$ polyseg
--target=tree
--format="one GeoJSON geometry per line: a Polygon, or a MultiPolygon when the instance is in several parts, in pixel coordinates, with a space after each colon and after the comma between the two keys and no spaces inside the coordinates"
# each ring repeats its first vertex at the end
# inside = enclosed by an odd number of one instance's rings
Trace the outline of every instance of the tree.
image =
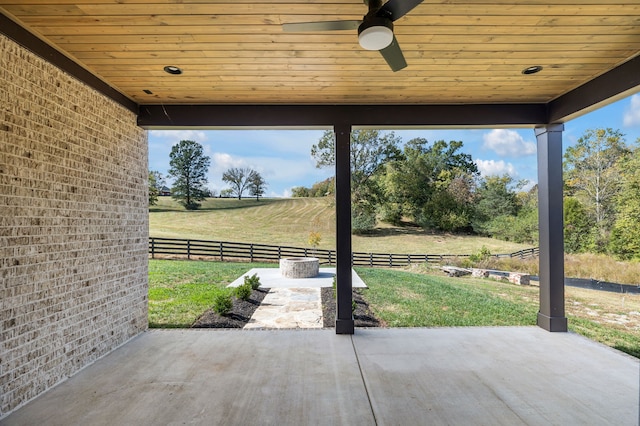
{"type": "Polygon", "coordinates": [[[176,199],[179,203],[189,210],[194,210],[200,207],[199,201],[205,200],[207,192],[206,186],[207,180],[206,176],[210,162],[210,158],[204,155],[202,146],[195,141],[183,140],[172,147],[169,173],[175,179],[172,189],[172,198],[176,199]]]}
{"type": "MultiPolygon", "coordinates": [[[[365,185],[388,161],[400,158],[401,152],[398,147],[401,141],[393,132],[382,134],[377,130],[356,130],[351,133],[350,142],[350,153],[351,175],[353,190],[357,191],[365,185]]],[[[321,138],[317,145],[312,145],[311,154],[315,161],[318,168],[335,166],[335,134],[331,131],[326,131],[321,138]]]]}
{"type": "Polygon", "coordinates": [[[576,253],[587,252],[593,249],[595,240],[593,230],[595,229],[593,220],[591,220],[582,203],[576,197],[565,197],[563,210],[564,220],[564,240],[565,252],[570,253],[576,253]]]}
{"type": "Polygon", "coordinates": [[[231,193],[238,197],[238,200],[241,200],[242,196],[247,189],[257,173],[257,172],[249,168],[231,168],[224,172],[223,175],[222,180],[231,185],[231,193]]]}
{"type": "Polygon", "coordinates": [[[292,191],[292,197],[310,197],[310,189],[303,186],[299,186],[297,187],[293,187],[291,191],[292,191]]]}
{"type": "Polygon", "coordinates": [[[452,231],[467,229],[470,225],[473,211],[475,180],[478,174],[477,168],[470,155],[460,152],[464,144],[459,141],[446,142],[441,140],[430,145],[426,139],[417,138],[410,141],[405,145],[402,158],[388,163],[384,186],[389,203],[385,205],[384,216],[396,222],[403,216],[411,217],[420,227],[452,231]]]}
{"type": "MultiPolygon", "coordinates": [[[[377,207],[384,203],[384,193],[375,177],[383,172],[385,163],[400,158],[402,153],[398,147],[401,141],[393,132],[383,134],[377,130],[356,130],[351,133],[350,140],[350,154],[352,198],[352,224],[355,232],[365,232],[375,226],[375,216],[377,207]]],[[[316,168],[333,167],[335,163],[335,134],[331,131],[326,131],[317,144],[312,146],[311,153],[316,162],[316,168]]]]}
{"type": "Polygon", "coordinates": [[[609,244],[609,251],[614,254],[623,259],[640,259],[640,149],[636,148],[629,157],[622,162],[622,175],[621,190],[616,198],[617,204],[616,218],[612,229],[609,244]]]}
{"type": "Polygon", "coordinates": [[[567,148],[564,157],[565,184],[568,195],[576,197],[582,204],[598,229],[598,239],[595,246],[598,251],[604,251],[608,237],[608,232],[612,224],[615,198],[620,189],[621,175],[618,165],[619,161],[629,154],[629,150],[625,143],[624,136],[619,130],[608,129],[588,129],[575,145],[567,148]]]}
{"type": "Polygon", "coordinates": [[[259,197],[263,196],[265,192],[267,186],[266,182],[258,172],[254,172],[254,173],[250,175],[249,188],[251,195],[255,196],[257,201],[259,201],[259,197]]]}
{"type": "Polygon", "coordinates": [[[165,184],[164,179],[161,173],[157,171],[149,171],[148,179],[149,185],[149,193],[148,191],[149,199],[149,205],[151,206],[157,204],[158,199],[161,189],[165,184]]]}
{"type": "Polygon", "coordinates": [[[335,180],[332,176],[322,181],[316,182],[309,188],[301,186],[292,188],[292,197],[321,197],[330,196],[334,195],[335,191],[335,180]]]}

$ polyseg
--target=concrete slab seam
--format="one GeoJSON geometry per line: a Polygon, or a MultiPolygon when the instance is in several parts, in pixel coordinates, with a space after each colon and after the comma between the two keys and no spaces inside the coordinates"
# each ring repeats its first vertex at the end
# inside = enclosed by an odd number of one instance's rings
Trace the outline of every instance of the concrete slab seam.
{"type": "Polygon", "coordinates": [[[353,349],[360,376],[362,380],[363,386],[365,390],[366,396],[371,410],[372,416],[374,420],[374,424],[377,426],[378,422],[376,414],[371,400],[371,396],[364,375],[357,350],[354,340],[354,335],[349,335],[350,339],[353,349]]]}

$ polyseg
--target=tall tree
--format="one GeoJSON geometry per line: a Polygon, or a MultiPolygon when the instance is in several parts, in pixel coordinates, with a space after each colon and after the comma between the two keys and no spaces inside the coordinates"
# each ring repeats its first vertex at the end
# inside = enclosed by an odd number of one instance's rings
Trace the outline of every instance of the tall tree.
{"type": "MultiPolygon", "coordinates": [[[[617,201],[616,218],[611,233],[609,245],[609,251],[621,258],[626,259],[640,259],[640,148],[636,147],[630,156],[623,161],[621,165],[622,173],[621,190],[618,195],[616,201],[617,201]]],[[[640,139],[636,142],[640,145],[640,139]]]]}
{"type": "Polygon", "coordinates": [[[165,184],[164,178],[160,172],[156,171],[149,171],[148,179],[149,185],[149,193],[148,191],[149,199],[149,205],[151,206],[157,204],[158,197],[160,193],[161,189],[165,184]]]}
{"type": "Polygon", "coordinates": [[[464,143],[457,141],[446,142],[441,140],[431,144],[425,138],[417,138],[408,142],[404,148],[404,157],[400,160],[389,163],[385,180],[385,188],[390,204],[385,205],[388,211],[393,205],[394,211],[384,213],[396,219],[404,215],[412,217],[415,222],[422,227],[451,231],[465,229],[470,226],[475,180],[478,174],[477,168],[470,155],[461,152],[464,143]]]}
{"type": "Polygon", "coordinates": [[[477,193],[479,198],[477,204],[476,210],[477,216],[481,221],[488,221],[498,216],[515,216],[518,211],[518,206],[517,188],[514,188],[514,179],[507,174],[500,176],[488,176],[483,179],[478,189],[477,193]]]}
{"type": "Polygon", "coordinates": [[[207,180],[206,176],[210,162],[210,158],[204,155],[202,146],[195,141],[183,140],[173,146],[170,155],[170,164],[169,175],[175,179],[172,188],[172,197],[175,199],[188,210],[194,210],[200,207],[199,201],[205,200],[207,192],[206,186],[207,180]]]}
{"type": "Polygon", "coordinates": [[[576,197],[582,204],[598,228],[599,239],[597,243],[599,251],[604,250],[613,218],[614,200],[620,189],[621,176],[618,162],[630,153],[625,143],[624,135],[618,130],[608,129],[588,129],[574,146],[568,147],[564,156],[565,183],[568,195],[576,197]]]}
{"type": "MultiPolygon", "coordinates": [[[[394,132],[384,133],[377,130],[356,130],[351,133],[350,140],[350,153],[352,196],[352,223],[354,232],[366,231],[375,227],[375,214],[377,207],[383,203],[383,192],[378,181],[375,177],[384,171],[384,165],[388,162],[401,157],[399,146],[401,139],[395,136],[394,132]]],[[[333,131],[326,131],[317,144],[312,146],[311,154],[316,162],[316,168],[333,167],[335,163],[335,137],[333,131]]]]}
{"type": "Polygon", "coordinates": [[[249,186],[250,194],[256,197],[256,201],[259,201],[259,197],[263,196],[266,190],[267,184],[266,182],[258,172],[254,172],[250,177],[249,186]]]}
{"type": "Polygon", "coordinates": [[[594,221],[590,218],[581,202],[575,197],[565,197],[563,209],[564,223],[564,240],[565,252],[570,253],[576,253],[592,251],[595,247],[594,244],[597,238],[594,234],[594,229],[597,234],[597,228],[594,227],[594,221]]]}
{"type": "Polygon", "coordinates": [[[500,176],[488,176],[482,179],[477,191],[476,209],[473,227],[475,231],[481,233],[504,240],[525,243],[533,243],[537,238],[538,219],[537,214],[537,187],[528,192],[522,192],[522,188],[529,182],[525,180],[517,181],[507,174],[500,176]]]}
{"type": "Polygon", "coordinates": [[[224,172],[223,175],[222,180],[230,184],[232,193],[241,200],[244,193],[249,187],[257,172],[250,168],[231,168],[224,172]]]}

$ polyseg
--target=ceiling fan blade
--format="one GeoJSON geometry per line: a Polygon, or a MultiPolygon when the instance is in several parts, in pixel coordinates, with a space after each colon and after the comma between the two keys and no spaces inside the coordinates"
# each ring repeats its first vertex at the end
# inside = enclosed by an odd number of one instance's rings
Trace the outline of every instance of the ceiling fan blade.
{"type": "Polygon", "coordinates": [[[360,20],[344,20],[342,21],[324,21],[300,23],[287,23],[282,25],[283,31],[288,32],[322,31],[356,30],[362,21],[360,20]]]}
{"type": "Polygon", "coordinates": [[[376,14],[378,16],[382,16],[387,17],[394,21],[404,16],[405,15],[421,3],[424,0],[390,0],[382,6],[376,14]]]}
{"type": "Polygon", "coordinates": [[[392,70],[392,71],[396,72],[408,66],[400,47],[394,35],[394,37],[392,42],[389,46],[379,51],[388,64],[392,70]]]}

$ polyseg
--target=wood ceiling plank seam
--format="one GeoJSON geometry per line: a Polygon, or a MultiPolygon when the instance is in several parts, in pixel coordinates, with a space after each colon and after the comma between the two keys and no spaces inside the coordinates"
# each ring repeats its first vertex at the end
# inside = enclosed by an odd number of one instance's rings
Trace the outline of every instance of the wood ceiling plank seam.
{"type": "MultiPolygon", "coordinates": [[[[178,43],[246,43],[250,44],[259,43],[284,44],[295,45],[335,43],[357,44],[353,34],[310,35],[288,34],[224,34],[206,35],[202,34],[134,35],[116,35],[112,34],[98,35],[52,35],[47,38],[57,44],[88,44],[161,43],[173,42],[178,43]]],[[[640,32],[630,34],[572,34],[545,35],[541,34],[507,36],[503,35],[490,34],[479,36],[475,34],[428,34],[408,35],[402,36],[403,45],[413,45],[421,43],[438,44],[513,44],[547,44],[556,43],[560,41],[564,44],[572,44],[588,42],[592,44],[601,43],[633,42],[640,43],[640,32]]]]}
{"type": "MultiPolygon", "coordinates": [[[[345,19],[359,19],[359,16],[327,15],[321,17],[304,15],[265,15],[261,16],[249,15],[201,15],[189,16],[186,22],[184,16],[148,14],[134,17],[105,15],[97,16],[75,16],[59,15],[55,16],[25,15],[21,16],[22,21],[28,25],[39,26],[88,26],[92,27],[120,25],[149,26],[175,26],[179,25],[192,26],[275,26],[281,28],[280,24],[322,20],[331,21],[345,19]]],[[[640,22],[640,16],[625,13],[621,15],[601,16],[568,16],[530,15],[513,17],[488,15],[480,16],[447,16],[446,22],[438,19],[414,18],[410,15],[403,19],[402,25],[397,25],[396,31],[405,28],[422,27],[426,25],[433,28],[452,26],[489,27],[500,27],[513,28],[516,21],[518,27],[527,27],[534,26],[556,28],[567,26],[637,26],[640,22]]]]}
{"type": "MultiPolygon", "coordinates": [[[[243,26],[238,26],[232,30],[227,26],[222,27],[212,26],[196,26],[190,27],[184,26],[176,27],[163,25],[153,26],[133,26],[129,25],[111,26],[62,26],[58,27],[32,25],[39,32],[47,37],[104,36],[178,36],[193,35],[211,37],[222,35],[242,35],[246,33],[274,36],[280,35],[279,31],[266,26],[256,26],[248,28],[243,26]]],[[[480,28],[476,27],[441,27],[436,31],[431,27],[422,26],[409,28],[403,27],[395,31],[396,36],[404,37],[404,42],[410,42],[409,37],[424,36],[443,36],[464,34],[471,38],[490,36],[505,36],[510,34],[520,36],[540,36],[571,37],[583,35],[585,31],[584,26],[559,27],[545,26],[517,27],[519,28],[490,26],[480,28]]],[[[638,26],[632,25],[625,26],[593,26],[588,29],[590,34],[613,37],[625,35],[638,36],[638,26]]],[[[355,40],[355,34],[346,34],[355,40]]]]}
{"type": "MultiPolygon", "coordinates": [[[[262,15],[265,11],[265,5],[239,3],[215,4],[185,3],[129,4],[105,4],[77,3],[68,5],[62,4],[4,4],[4,8],[16,16],[27,15],[82,15],[97,16],[104,15],[115,16],[148,15],[150,7],[158,15],[212,15],[225,14],[232,10],[234,14],[251,15],[249,14],[262,15]]],[[[526,4],[440,4],[431,4],[426,7],[418,7],[412,11],[412,18],[455,15],[478,16],[486,15],[505,16],[556,15],[596,16],[619,15],[640,15],[640,5],[632,2],[624,4],[542,4],[538,5],[526,4]]],[[[325,8],[303,2],[285,4],[275,3],[268,6],[269,13],[278,15],[299,14],[323,16],[325,8]]],[[[362,16],[366,11],[361,4],[342,4],[337,8],[342,16],[362,16]]]]}
{"type": "MultiPolygon", "coordinates": [[[[327,58],[326,52],[322,51],[206,51],[199,50],[195,51],[170,50],[159,51],[155,50],[127,52],[109,52],[107,56],[102,52],[76,52],[76,57],[86,59],[93,59],[136,60],[140,59],[151,60],[162,60],[162,58],[214,60],[219,59],[248,58],[279,58],[283,59],[294,58],[327,58]]],[[[443,63],[447,61],[485,61],[491,59],[495,64],[505,60],[504,54],[500,52],[439,52],[437,56],[431,52],[413,51],[404,51],[405,57],[417,59],[421,58],[443,63]]],[[[554,52],[548,56],[548,61],[571,61],[577,57],[582,61],[589,61],[606,63],[610,62],[610,58],[628,57],[630,53],[628,50],[620,51],[614,50],[598,51],[596,56],[593,52],[573,51],[566,51],[554,52]]],[[[353,51],[333,51],[331,58],[349,58],[353,57],[370,59],[371,54],[355,50],[353,51]]],[[[516,61],[531,60],[527,53],[520,52],[512,52],[509,58],[516,61]]]]}
{"type": "MultiPolygon", "coordinates": [[[[417,45],[412,49],[405,49],[408,51],[415,50],[422,52],[500,52],[504,55],[514,52],[562,52],[570,50],[581,51],[605,52],[611,50],[633,52],[637,52],[640,45],[640,41],[631,43],[627,42],[613,43],[573,43],[569,44],[559,43],[552,45],[538,43],[534,44],[521,44],[517,46],[510,44],[482,44],[460,45],[456,47],[446,44],[417,45]]],[[[248,45],[241,43],[219,43],[213,44],[193,43],[178,44],[172,43],[160,43],[153,46],[158,50],[170,50],[183,51],[188,50],[205,51],[215,46],[215,50],[235,51],[241,49],[248,50],[267,51],[290,50],[313,50],[331,52],[339,48],[345,51],[353,51],[358,49],[354,46],[342,46],[330,44],[300,45],[275,45],[271,43],[253,43],[248,45]]],[[[95,51],[109,52],[114,51],[148,51],[150,47],[146,44],[131,43],[117,44],[87,44],[59,45],[70,52],[95,51]]]]}

